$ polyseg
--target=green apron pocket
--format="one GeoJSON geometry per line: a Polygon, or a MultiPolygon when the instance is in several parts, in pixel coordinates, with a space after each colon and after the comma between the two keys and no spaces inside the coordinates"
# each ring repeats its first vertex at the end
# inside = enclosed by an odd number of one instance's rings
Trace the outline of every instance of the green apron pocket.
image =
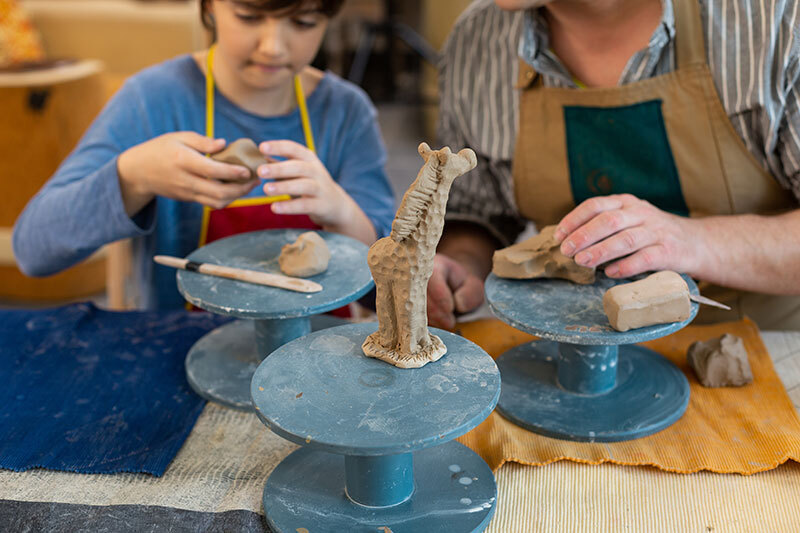
{"type": "Polygon", "coordinates": [[[565,106],[564,110],[568,163],[573,196],[576,205],[590,197],[624,193],[629,193],[648,201],[661,209],[679,215],[688,216],[688,209],[683,196],[677,170],[667,136],[661,108],[662,100],[654,100],[622,107],[599,107],[565,106]]]}

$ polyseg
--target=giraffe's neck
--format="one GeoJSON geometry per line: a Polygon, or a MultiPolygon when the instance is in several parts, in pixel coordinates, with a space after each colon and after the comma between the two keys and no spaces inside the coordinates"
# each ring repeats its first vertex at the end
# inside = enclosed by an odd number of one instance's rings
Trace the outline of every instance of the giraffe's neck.
{"type": "Polygon", "coordinates": [[[413,240],[418,243],[418,255],[426,254],[433,255],[442,233],[444,222],[444,214],[448,197],[449,187],[450,183],[443,179],[438,185],[436,189],[431,195],[425,216],[422,216],[419,223],[412,234],[413,240]]]}

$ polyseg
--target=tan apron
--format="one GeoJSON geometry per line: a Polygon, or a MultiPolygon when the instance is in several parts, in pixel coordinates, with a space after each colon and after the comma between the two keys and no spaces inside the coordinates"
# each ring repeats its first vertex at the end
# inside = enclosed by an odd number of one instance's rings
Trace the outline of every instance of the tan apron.
{"type": "MultiPolygon", "coordinates": [[[[628,192],[672,213],[695,217],[751,213],[774,214],[798,207],[794,197],[758,164],[732,126],[718,96],[707,62],[697,0],[675,0],[677,69],[673,72],[620,87],[576,89],[542,87],[541,77],[525,62],[520,63],[520,122],[513,167],[516,202],[521,213],[541,227],[559,222],[574,206],[589,197],[628,192]]],[[[800,296],[776,296],[737,291],[704,283],[699,283],[703,294],[732,306],[730,313],[703,306],[696,322],[707,323],[750,317],[763,329],[800,329],[800,296]]]]}

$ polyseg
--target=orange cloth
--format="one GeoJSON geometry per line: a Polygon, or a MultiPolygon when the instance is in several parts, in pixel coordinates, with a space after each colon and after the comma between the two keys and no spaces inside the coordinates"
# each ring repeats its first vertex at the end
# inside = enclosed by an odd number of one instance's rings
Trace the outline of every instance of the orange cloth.
{"type": "Polygon", "coordinates": [[[0,66],[7,66],[28,61],[35,61],[44,59],[44,54],[39,34],[30,22],[28,17],[16,0],[0,0],[0,66]]]}
{"type": "MultiPolygon", "coordinates": [[[[750,474],[772,469],[790,459],[800,463],[800,420],[774,368],[755,324],[747,318],[741,321],[704,326],[689,326],[674,334],[643,344],[665,356],[679,367],[688,377],[691,391],[688,408],[680,420],[660,433],[626,442],[604,443],[587,443],[559,440],[532,433],[513,424],[495,411],[479,426],[458,440],[480,454],[494,471],[508,461],[529,465],[542,465],[565,459],[589,464],[612,463],[627,465],[651,465],[669,472],[688,473],[704,470],[720,473],[750,474]],[[700,385],[686,361],[686,350],[692,342],[718,336],[728,332],[741,337],[748,352],[754,382],[743,387],[710,389],[700,385]]],[[[496,320],[481,320],[460,325],[461,334],[481,346],[494,358],[511,348],[535,338],[496,320]]]]}

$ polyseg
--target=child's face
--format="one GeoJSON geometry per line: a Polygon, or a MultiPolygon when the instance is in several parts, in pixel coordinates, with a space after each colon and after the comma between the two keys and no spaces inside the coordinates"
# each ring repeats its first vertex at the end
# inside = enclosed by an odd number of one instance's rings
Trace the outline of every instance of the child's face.
{"type": "Polygon", "coordinates": [[[270,89],[289,81],[314,59],[321,44],[329,19],[318,11],[302,9],[290,15],[279,13],[267,13],[256,8],[254,3],[246,0],[214,0],[210,6],[216,22],[217,40],[217,52],[226,63],[227,67],[247,85],[257,89],[270,89]]]}

